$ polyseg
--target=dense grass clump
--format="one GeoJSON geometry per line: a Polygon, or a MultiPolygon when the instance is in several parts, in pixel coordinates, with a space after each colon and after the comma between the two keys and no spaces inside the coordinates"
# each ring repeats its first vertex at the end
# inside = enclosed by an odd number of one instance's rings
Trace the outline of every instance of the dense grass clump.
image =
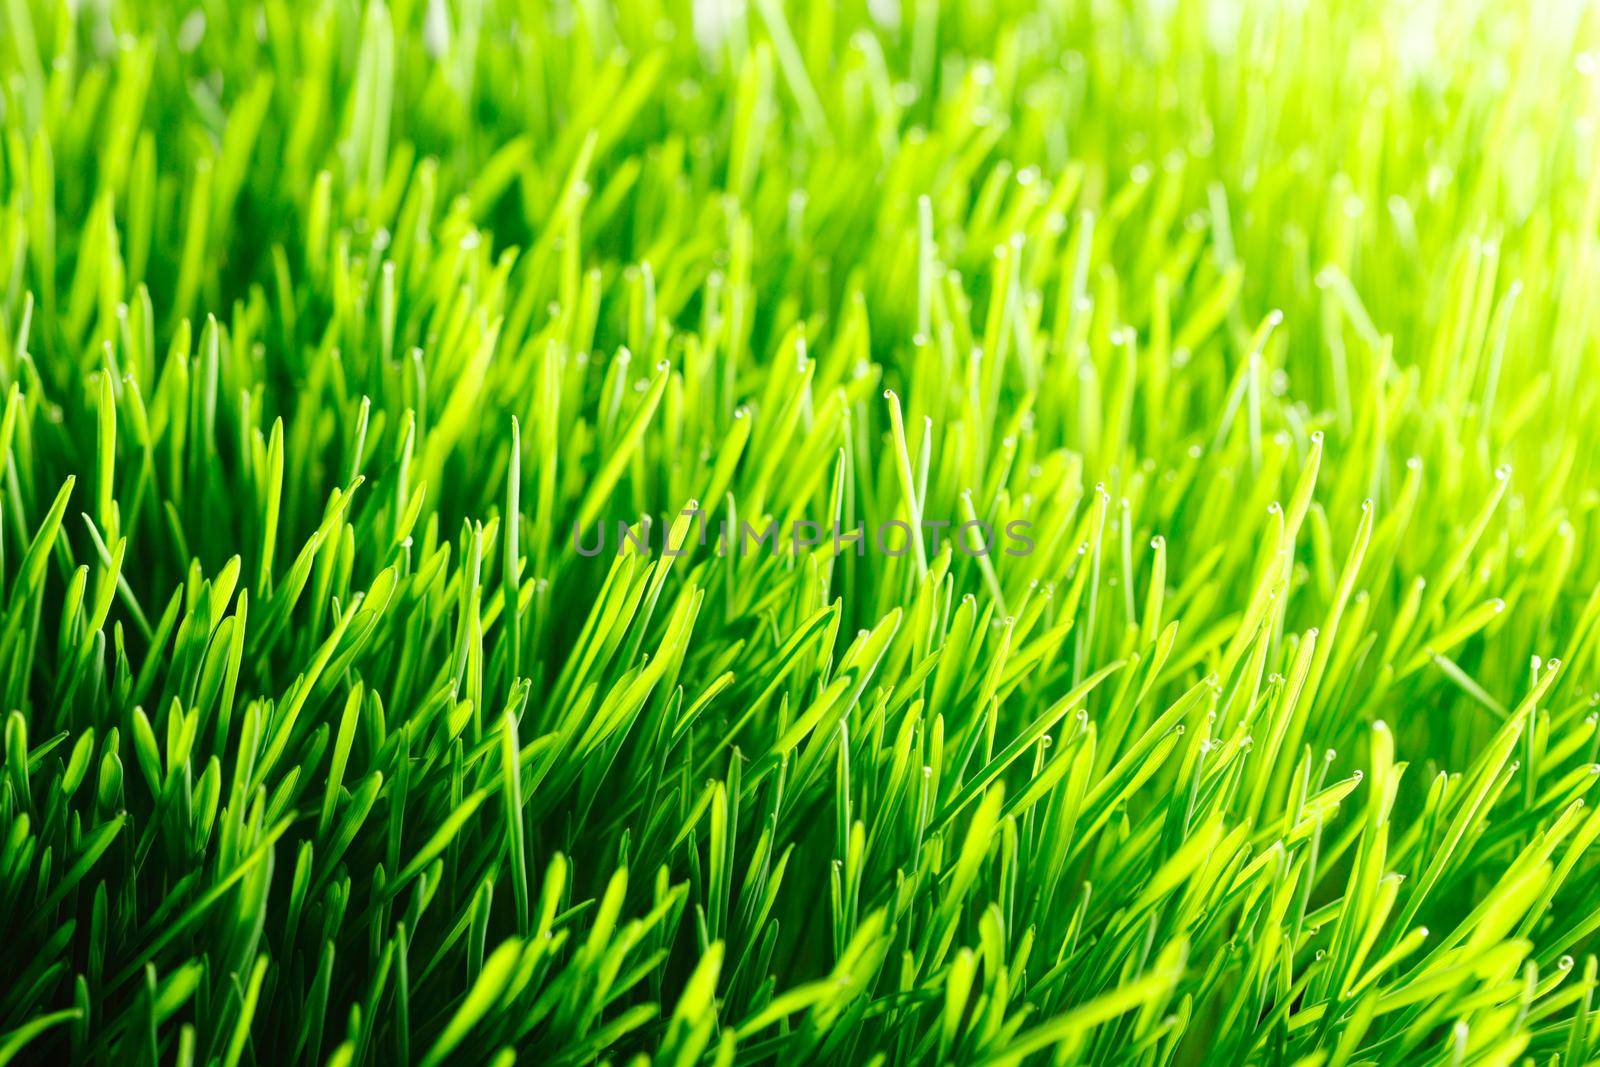
{"type": "Polygon", "coordinates": [[[842,0],[0,0],[0,1062],[235,1065],[1032,1063],[1585,1064],[1600,1058],[1600,813],[1585,805],[1600,780],[1600,54],[1600,14],[1580,3],[1191,0],[842,0]]]}

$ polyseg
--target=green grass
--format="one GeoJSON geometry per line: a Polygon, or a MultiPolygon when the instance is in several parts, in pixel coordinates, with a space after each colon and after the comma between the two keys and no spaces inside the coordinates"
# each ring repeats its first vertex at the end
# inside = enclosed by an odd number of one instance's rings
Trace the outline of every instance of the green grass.
{"type": "Polygon", "coordinates": [[[1600,778],[1600,52],[1600,15],[1576,3],[1444,2],[744,0],[0,0],[0,1062],[262,1065],[925,1063],[1587,1064],[1600,1058],[1600,814],[1584,804],[1600,778]],[[967,521],[1029,530],[1033,551],[973,556],[951,539],[967,521]],[[793,523],[867,532],[867,544],[794,544],[793,523]],[[744,554],[718,544],[718,525],[780,533],[744,554]],[[648,516],[649,551],[614,552],[616,526],[648,516]],[[929,525],[899,552],[870,543],[888,522],[929,525]],[[606,552],[580,553],[573,528],[610,532],[606,552]]]}

